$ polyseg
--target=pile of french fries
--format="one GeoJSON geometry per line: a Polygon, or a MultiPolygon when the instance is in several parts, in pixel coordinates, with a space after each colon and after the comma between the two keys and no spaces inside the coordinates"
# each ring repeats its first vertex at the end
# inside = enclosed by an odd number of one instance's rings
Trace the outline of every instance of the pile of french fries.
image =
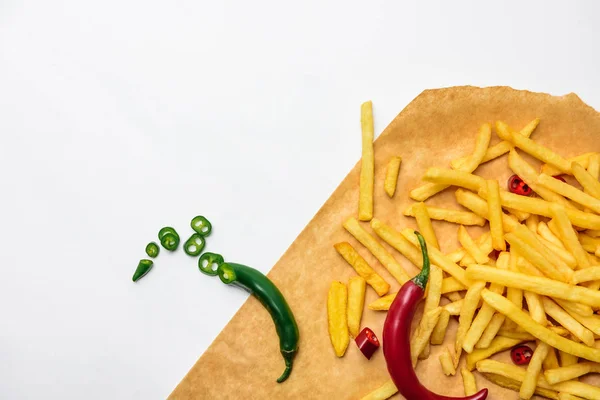
{"type": "MultiPolygon", "coordinates": [[[[529,399],[535,394],[552,399],[600,399],[600,388],[578,381],[585,374],[600,373],[600,252],[600,154],[591,152],[567,159],[531,138],[539,122],[537,118],[517,132],[500,120],[494,123],[494,132],[502,140],[491,147],[492,125],[484,122],[477,133],[473,153],[451,161],[449,168],[430,167],[423,175],[424,184],[412,190],[409,195],[415,201],[403,214],[414,217],[419,230],[426,239],[432,264],[422,318],[410,340],[413,365],[429,356],[429,346],[443,344],[451,317],[458,317],[458,328],[450,346],[444,348],[438,364],[445,375],[455,375],[459,366],[466,396],[477,392],[474,369],[496,384],[517,391],[519,399],[529,399]],[[482,178],[475,173],[479,165],[505,155],[509,168],[534,190],[535,195],[526,198],[503,189],[507,183],[482,178]],[[441,251],[432,220],[440,220],[458,224],[458,241],[462,247],[450,252],[441,251]],[[530,363],[524,367],[497,361],[489,357],[527,342],[534,350],[530,363]],[[448,187],[454,187],[456,200],[465,209],[460,211],[429,206],[425,201],[448,187]],[[543,162],[539,172],[521,156],[521,151],[543,162]],[[475,238],[465,226],[489,226],[489,230],[475,238]],[[571,175],[578,184],[570,185],[552,177],[556,175],[571,175]]],[[[380,239],[390,245],[418,268],[422,267],[420,248],[412,228],[398,230],[373,216],[373,146],[366,143],[373,140],[371,102],[363,104],[363,163],[360,184],[359,221],[370,221],[372,235],[353,216],[345,221],[344,228],[376,258],[401,285],[411,278],[399,262],[381,245],[380,239]]],[[[339,243],[334,247],[365,281],[381,297],[367,306],[370,310],[383,311],[389,309],[396,293],[389,294],[390,285],[347,243],[339,243]]],[[[394,195],[401,158],[395,157],[390,162],[384,188],[389,197],[394,195]]],[[[388,381],[363,399],[385,399],[398,392],[393,382],[388,381]]],[[[338,312],[334,307],[329,309],[330,318],[338,312]]]]}

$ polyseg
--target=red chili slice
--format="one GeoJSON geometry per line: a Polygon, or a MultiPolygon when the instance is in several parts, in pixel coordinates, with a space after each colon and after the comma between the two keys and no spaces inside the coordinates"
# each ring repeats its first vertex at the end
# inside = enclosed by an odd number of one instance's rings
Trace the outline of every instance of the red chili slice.
{"type": "Polygon", "coordinates": [[[529,364],[533,354],[533,352],[531,348],[525,345],[519,345],[521,346],[514,347],[511,351],[511,358],[513,362],[517,365],[524,365],[529,364]]]}
{"type": "Polygon", "coordinates": [[[511,193],[513,193],[524,196],[529,196],[532,194],[532,190],[520,177],[516,175],[512,175],[508,181],[508,188],[511,193]]]}
{"type": "Polygon", "coordinates": [[[369,328],[365,327],[359,334],[355,339],[355,343],[356,343],[360,350],[367,359],[370,359],[376,350],[380,347],[380,343],[377,337],[373,331],[369,328]]]}
{"type": "Polygon", "coordinates": [[[560,175],[556,175],[552,177],[563,182],[564,183],[566,183],[566,180],[560,175]]]}

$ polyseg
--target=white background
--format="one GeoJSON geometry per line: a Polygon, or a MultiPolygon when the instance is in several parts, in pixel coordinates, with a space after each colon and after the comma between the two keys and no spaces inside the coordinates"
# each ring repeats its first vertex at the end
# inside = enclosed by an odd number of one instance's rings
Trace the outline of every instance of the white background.
{"type": "Polygon", "coordinates": [[[600,109],[600,62],[598,51],[600,2],[505,2],[297,1],[254,0],[250,1],[34,1],[0,0],[0,399],[161,399],[168,395],[247,297],[244,293],[200,274],[194,260],[182,253],[160,254],[151,273],[135,285],[130,279],[146,245],[163,225],[174,225],[185,240],[191,217],[204,213],[216,227],[206,248],[267,272],[360,157],[359,105],[369,98],[374,102],[376,132],[380,132],[422,89],[458,85],[504,85],[556,94],[575,92],[590,105],[600,109]]]}

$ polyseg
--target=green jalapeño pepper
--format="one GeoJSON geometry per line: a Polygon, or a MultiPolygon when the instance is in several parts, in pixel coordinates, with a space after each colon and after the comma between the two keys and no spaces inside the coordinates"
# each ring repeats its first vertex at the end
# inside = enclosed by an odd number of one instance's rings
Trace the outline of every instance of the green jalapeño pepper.
{"type": "Polygon", "coordinates": [[[205,246],[205,241],[204,237],[197,233],[191,235],[191,237],[184,243],[183,247],[185,253],[191,256],[196,256],[200,254],[205,246]]]}
{"type": "Polygon", "coordinates": [[[223,258],[220,254],[206,252],[199,258],[198,265],[199,268],[202,273],[212,276],[216,276],[218,273],[218,267],[225,262],[223,258]]]}
{"type": "Polygon", "coordinates": [[[203,216],[197,216],[192,219],[192,220],[190,224],[193,230],[197,232],[199,234],[203,236],[207,236],[210,235],[212,228],[212,224],[203,216]]]}
{"type": "Polygon", "coordinates": [[[154,242],[151,242],[146,246],[145,251],[148,256],[152,258],[156,258],[158,255],[160,250],[158,245],[154,242]]]}
{"type": "Polygon", "coordinates": [[[292,312],[284,297],[277,287],[262,273],[252,268],[243,265],[231,263],[223,263],[218,268],[217,272],[222,282],[226,284],[233,284],[241,287],[247,290],[255,296],[269,312],[274,322],[280,341],[280,350],[285,362],[286,367],[283,373],[277,380],[278,384],[284,382],[289,376],[291,372],[294,358],[298,350],[299,334],[299,330],[292,312]]]}
{"type": "Polygon", "coordinates": [[[140,260],[140,261],[132,278],[133,282],[135,282],[143,277],[152,269],[153,265],[153,261],[151,260],[145,259],[140,260]]]}
{"type": "Polygon", "coordinates": [[[159,231],[158,236],[162,246],[166,249],[170,251],[176,250],[180,242],[180,238],[178,234],[173,227],[164,227],[159,231]]]}

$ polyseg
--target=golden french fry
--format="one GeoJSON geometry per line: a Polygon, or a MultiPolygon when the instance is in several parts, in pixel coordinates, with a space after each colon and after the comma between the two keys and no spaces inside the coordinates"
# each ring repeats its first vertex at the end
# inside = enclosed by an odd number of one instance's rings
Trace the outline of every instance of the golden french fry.
{"type": "MultiPolygon", "coordinates": [[[[504,376],[497,374],[485,372],[480,372],[480,374],[493,383],[497,385],[517,392],[520,390],[521,382],[517,380],[504,376]]],[[[553,390],[549,389],[545,389],[538,386],[535,390],[535,394],[550,399],[554,400],[558,400],[557,392],[553,390]]],[[[483,360],[486,361],[496,361],[492,360],[483,360]]]]}
{"type": "MultiPolygon", "coordinates": [[[[590,159],[591,156],[598,153],[591,152],[589,153],[585,153],[575,157],[570,158],[567,160],[569,163],[576,162],[583,166],[584,168],[588,168],[590,159]]],[[[556,168],[552,166],[547,164],[543,164],[541,169],[541,173],[544,173],[550,176],[561,175],[563,172],[556,168]]]]}
{"type": "Polygon", "coordinates": [[[595,179],[598,180],[600,175],[600,154],[596,153],[593,153],[589,158],[589,162],[587,166],[584,166],[584,164],[577,161],[573,161],[571,162],[576,162],[586,168],[588,173],[595,179]]]}
{"type": "Polygon", "coordinates": [[[418,357],[424,349],[430,338],[432,332],[438,320],[442,310],[441,306],[424,314],[418,327],[411,338],[411,356],[413,367],[416,367],[418,357]]]}
{"type": "Polygon", "coordinates": [[[374,131],[372,104],[370,100],[361,105],[361,119],[362,141],[362,155],[360,179],[359,200],[359,220],[364,221],[370,221],[373,216],[373,201],[374,179],[374,153],[373,149],[374,131]]]}
{"type": "Polygon", "coordinates": [[[347,319],[347,302],[348,302],[346,285],[340,282],[334,281],[331,285],[329,290],[327,307],[328,311],[328,323],[330,339],[336,355],[341,358],[344,355],[349,343],[349,337],[347,319]]]}
{"type": "Polygon", "coordinates": [[[543,326],[548,324],[546,317],[546,313],[540,296],[534,293],[525,290],[524,295],[528,308],[531,318],[539,324],[543,326]]]}
{"type": "Polygon", "coordinates": [[[591,237],[597,238],[600,237],[600,230],[593,230],[589,229],[591,230],[586,230],[586,234],[591,237]]]}
{"type": "Polygon", "coordinates": [[[398,293],[393,293],[382,297],[370,303],[368,306],[369,309],[377,311],[385,311],[389,310],[390,307],[397,294],[398,293]]]}
{"type": "Polygon", "coordinates": [[[594,313],[593,309],[589,306],[581,304],[570,302],[565,300],[557,299],[552,299],[556,302],[563,308],[570,313],[574,313],[578,314],[582,316],[592,316],[594,313]]]}
{"type": "Polygon", "coordinates": [[[571,283],[576,285],[582,282],[586,282],[600,279],[600,266],[594,266],[575,271],[572,278],[571,283]]]}
{"type": "MultiPolygon", "coordinates": [[[[489,208],[486,201],[476,194],[462,189],[455,190],[455,195],[458,203],[483,218],[489,218],[489,208]]],[[[502,217],[503,223],[503,228],[505,232],[510,232],[516,228],[520,223],[514,218],[503,213],[502,217]]]]}
{"type": "Polygon", "coordinates": [[[426,172],[422,179],[425,181],[437,184],[441,184],[446,186],[450,186],[452,185],[462,187],[470,190],[477,191],[486,184],[485,179],[473,174],[469,171],[453,170],[435,167],[431,167],[426,172]]]}
{"type": "Polygon", "coordinates": [[[427,208],[425,204],[421,202],[413,205],[413,210],[415,218],[417,223],[418,229],[421,233],[429,245],[439,250],[439,246],[438,242],[427,208]]]}
{"type": "Polygon", "coordinates": [[[539,222],[539,216],[535,214],[531,214],[529,218],[526,221],[526,225],[532,232],[536,233],[538,229],[539,222]]]}
{"type": "Polygon", "coordinates": [[[444,278],[442,281],[441,293],[444,294],[459,291],[467,290],[467,288],[461,283],[453,277],[448,277],[450,278],[444,278]]]}
{"type": "Polygon", "coordinates": [[[595,178],[579,164],[577,162],[573,162],[571,166],[573,175],[580,184],[584,188],[584,192],[588,194],[597,199],[600,199],[600,183],[597,178],[595,178]]]}
{"type": "Polygon", "coordinates": [[[516,272],[497,269],[492,267],[477,265],[467,267],[466,276],[470,279],[475,281],[480,280],[501,284],[508,287],[512,287],[533,292],[538,294],[585,304],[594,307],[600,307],[600,292],[596,292],[580,286],[574,286],[558,281],[542,277],[532,276],[516,272]]]}
{"type": "Polygon", "coordinates": [[[588,346],[593,346],[594,342],[594,334],[577,321],[567,312],[551,300],[543,296],[542,301],[546,313],[561,325],[572,333],[576,337],[588,346]]]}
{"type": "MultiPolygon", "coordinates": [[[[489,253],[493,251],[492,239],[489,232],[486,232],[476,239],[476,243],[479,248],[483,254],[489,255],[489,253]]],[[[470,264],[476,263],[476,261],[470,254],[465,251],[465,256],[460,260],[459,264],[462,266],[466,266],[470,264]]]]}
{"type": "MultiPolygon", "coordinates": [[[[511,287],[507,287],[507,293],[506,298],[510,301],[517,307],[520,309],[522,308],[524,295],[522,289],[515,288],[511,287]]],[[[516,250],[514,248],[510,250],[509,271],[518,272],[518,267],[517,269],[518,260],[521,259],[516,250]]],[[[505,319],[504,326],[508,328],[516,327],[516,324],[512,321],[508,319],[505,319]]]]}
{"type": "Polygon", "coordinates": [[[465,256],[466,252],[463,248],[460,248],[452,252],[445,255],[447,259],[455,263],[458,263],[465,256]]]}
{"type": "Polygon", "coordinates": [[[455,316],[461,315],[460,314],[464,300],[464,299],[460,298],[462,299],[446,304],[443,308],[445,309],[444,310],[448,311],[450,315],[455,316]]]}
{"type": "Polygon", "coordinates": [[[590,252],[591,253],[595,253],[597,249],[600,244],[600,238],[595,238],[583,233],[579,233],[579,241],[585,250],[590,252]]]}
{"type": "Polygon", "coordinates": [[[559,368],[559,363],[554,348],[550,348],[546,358],[543,363],[543,369],[546,370],[552,369],[559,368]]]}
{"type": "Polygon", "coordinates": [[[516,251],[535,266],[537,268],[546,276],[553,279],[567,282],[571,279],[569,279],[559,272],[550,260],[533,248],[529,246],[529,244],[516,236],[515,232],[513,232],[505,235],[505,239],[510,245],[512,249],[516,251]]]}
{"type": "Polygon", "coordinates": [[[559,392],[558,395],[558,400],[586,400],[582,398],[577,396],[572,395],[568,393],[563,392],[559,392]]]}
{"type": "Polygon", "coordinates": [[[464,297],[463,292],[453,292],[446,294],[446,296],[451,302],[459,302],[459,301],[463,300],[464,297]]]}
{"type": "Polygon", "coordinates": [[[463,381],[465,396],[469,396],[473,395],[478,392],[475,379],[474,375],[466,368],[461,368],[461,374],[463,381]]]}
{"type": "Polygon", "coordinates": [[[569,306],[570,303],[560,299],[553,299],[572,317],[577,321],[595,334],[600,336],[600,316],[592,314],[593,315],[583,315],[573,310],[573,308],[569,306]]]}
{"type": "Polygon", "coordinates": [[[576,259],[579,268],[586,268],[590,266],[590,263],[585,252],[582,247],[572,226],[567,215],[564,207],[554,203],[550,208],[551,212],[559,230],[562,241],[567,249],[576,259]]]}
{"type": "Polygon", "coordinates": [[[358,336],[360,329],[360,324],[364,307],[366,284],[365,279],[359,276],[356,276],[349,279],[348,284],[347,316],[348,327],[350,334],[354,337],[358,336]]]}
{"type": "Polygon", "coordinates": [[[569,268],[574,269],[577,265],[577,261],[574,256],[562,247],[557,246],[553,243],[548,241],[540,236],[538,240],[547,248],[557,257],[563,261],[569,268]]]}
{"type": "Polygon", "coordinates": [[[542,364],[548,353],[549,347],[547,343],[539,342],[529,363],[527,369],[522,385],[520,389],[519,396],[522,399],[530,399],[534,394],[542,368],[542,364]]]}
{"type": "Polygon", "coordinates": [[[532,140],[512,131],[510,134],[510,138],[502,138],[511,141],[515,146],[534,157],[557,168],[564,173],[570,173],[571,166],[569,161],[547,148],[537,143],[532,140]]]}
{"type": "Polygon", "coordinates": [[[575,356],[571,354],[563,352],[564,351],[559,351],[559,355],[560,363],[561,367],[565,367],[579,363],[578,362],[578,357],[575,356]]]}
{"type": "Polygon", "coordinates": [[[371,235],[361,227],[358,221],[354,218],[349,218],[343,223],[344,228],[371,252],[381,263],[400,284],[403,284],[410,279],[410,278],[406,272],[399,263],[395,260],[393,256],[387,252],[383,246],[371,235]]]}
{"type": "MultiPolygon", "coordinates": [[[[432,263],[430,266],[430,271],[429,280],[427,286],[427,296],[425,301],[424,312],[425,314],[439,307],[441,296],[441,289],[443,278],[443,273],[441,269],[432,263]]],[[[429,339],[424,348],[426,355],[428,355],[429,349],[429,339]]]]}
{"type": "Polygon", "coordinates": [[[499,313],[495,313],[479,340],[475,345],[475,349],[485,349],[490,347],[492,342],[498,333],[498,332],[504,323],[505,319],[504,315],[499,313]]]}
{"type": "Polygon", "coordinates": [[[528,219],[531,215],[532,214],[517,210],[506,207],[505,208],[505,209],[509,214],[517,218],[518,221],[524,221],[528,219]]]}
{"type": "Polygon", "coordinates": [[[501,329],[500,329],[498,333],[498,337],[502,337],[514,339],[518,339],[522,341],[534,341],[535,337],[530,334],[526,332],[520,332],[503,328],[501,329]]]}
{"type": "Polygon", "coordinates": [[[439,359],[443,373],[447,376],[454,376],[456,372],[456,369],[452,360],[452,356],[447,348],[440,354],[439,359]]]}
{"type": "Polygon", "coordinates": [[[522,342],[520,339],[515,339],[499,336],[492,340],[492,341],[488,347],[484,349],[478,349],[474,351],[467,355],[466,360],[466,365],[468,370],[472,371],[475,367],[476,364],[480,361],[488,358],[495,354],[511,348],[517,345],[522,342]]]}
{"type": "Polygon", "coordinates": [[[489,259],[487,255],[483,253],[475,243],[464,227],[465,226],[461,225],[458,231],[458,239],[461,244],[465,250],[478,262],[476,263],[485,264],[489,259]]]}
{"type": "Polygon", "coordinates": [[[365,279],[368,284],[376,291],[379,296],[385,295],[389,291],[390,285],[378,274],[372,268],[349,243],[344,242],[333,245],[335,249],[356,272],[360,276],[365,279]]]}
{"type": "Polygon", "coordinates": [[[361,400],[386,400],[396,394],[398,390],[391,378],[382,385],[362,398],[361,400]]]}
{"type": "Polygon", "coordinates": [[[485,288],[486,282],[484,281],[476,281],[470,286],[464,299],[459,318],[459,324],[456,336],[455,347],[454,362],[455,368],[458,364],[462,351],[462,347],[476,310],[480,299],[480,295],[485,288]]]}
{"type": "Polygon", "coordinates": [[[552,385],[562,382],[574,379],[592,372],[596,373],[600,372],[600,364],[587,361],[579,363],[547,370],[543,373],[548,383],[552,385]]]}
{"type": "MultiPolygon", "coordinates": [[[[471,212],[433,207],[427,207],[427,211],[430,219],[446,221],[448,222],[465,225],[476,225],[481,226],[485,225],[485,219],[471,212]]],[[[415,216],[414,205],[412,205],[404,211],[404,215],[413,217],[415,216]]]]}
{"type": "MultiPolygon", "coordinates": [[[[491,137],[491,126],[488,124],[483,124],[480,128],[476,139],[475,148],[473,153],[461,168],[462,171],[471,172],[475,170],[483,158],[489,145],[491,137]]],[[[410,192],[410,197],[417,201],[423,201],[448,187],[448,185],[440,184],[433,184],[429,183],[415,189],[410,192]]]]}
{"type": "Polygon", "coordinates": [[[400,168],[402,159],[401,157],[395,156],[397,157],[392,157],[388,163],[387,168],[386,175],[384,183],[384,189],[387,194],[390,198],[393,197],[396,189],[398,178],[400,168]]]}
{"type": "Polygon", "coordinates": [[[444,308],[441,313],[437,323],[431,335],[430,342],[433,345],[439,345],[443,343],[445,336],[450,317],[450,312],[444,308]]]}
{"type": "Polygon", "coordinates": [[[502,211],[500,201],[498,180],[487,180],[488,200],[489,216],[490,230],[494,249],[501,251],[506,251],[506,246],[503,235],[502,211]]]}
{"type": "Polygon", "coordinates": [[[540,174],[538,177],[538,183],[541,185],[590,209],[597,213],[600,213],[600,200],[593,197],[568,184],[545,174],[540,174]]]}
{"type": "Polygon", "coordinates": [[[419,268],[422,268],[422,255],[419,247],[416,247],[412,244],[398,232],[381,221],[374,217],[371,222],[371,226],[375,233],[383,240],[398,251],[412,263],[419,268]]]}
{"type": "Polygon", "coordinates": [[[485,289],[481,293],[483,300],[490,305],[523,328],[528,332],[540,340],[555,348],[588,360],[598,362],[600,361],[600,350],[586,346],[576,342],[566,339],[537,323],[528,315],[502,296],[485,289]]]}
{"type": "Polygon", "coordinates": [[[557,246],[562,248],[564,249],[565,248],[561,240],[553,233],[545,222],[541,221],[538,225],[537,232],[541,237],[557,246]]]}

